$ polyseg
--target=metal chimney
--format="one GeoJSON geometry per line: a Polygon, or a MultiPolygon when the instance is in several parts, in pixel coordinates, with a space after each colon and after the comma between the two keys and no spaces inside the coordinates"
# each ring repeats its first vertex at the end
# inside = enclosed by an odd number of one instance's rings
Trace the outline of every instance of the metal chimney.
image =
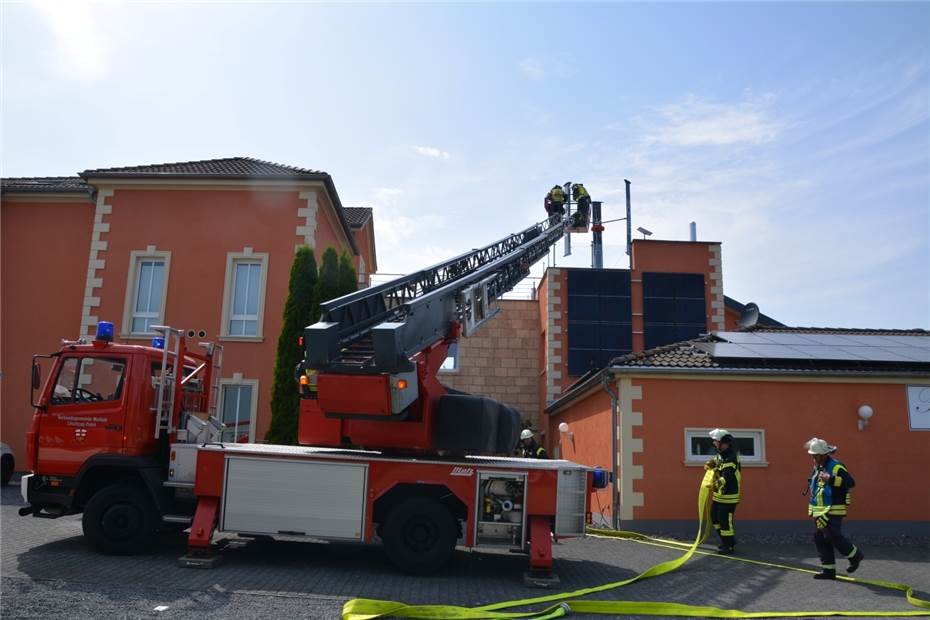
{"type": "Polygon", "coordinates": [[[626,197],[626,232],[627,242],[626,251],[627,255],[631,256],[631,243],[632,239],[631,232],[631,205],[630,188],[631,182],[625,179],[626,197]]]}
{"type": "Polygon", "coordinates": [[[694,242],[697,241],[697,235],[696,222],[692,221],[690,224],[690,241],[694,242]]]}
{"type": "Polygon", "coordinates": [[[592,223],[591,227],[592,233],[592,269],[603,269],[603,255],[602,232],[605,228],[602,224],[602,203],[598,201],[591,202],[591,211],[592,223]]]}

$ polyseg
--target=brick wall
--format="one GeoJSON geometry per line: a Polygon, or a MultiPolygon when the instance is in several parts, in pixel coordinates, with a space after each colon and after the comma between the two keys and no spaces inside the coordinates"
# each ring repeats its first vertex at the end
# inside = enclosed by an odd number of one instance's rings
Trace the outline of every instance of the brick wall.
{"type": "Polygon", "coordinates": [[[502,300],[500,314],[480,328],[473,337],[459,339],[458,371],[441,371],[439,378],[447,386],[474,394],[487,396],[517,408],[521,415],[532,422],[533,428],[539,429],[539,417],[540,407],[538,393],[539,369],[539,311],[538,302],[534,300],[502,300]]]}

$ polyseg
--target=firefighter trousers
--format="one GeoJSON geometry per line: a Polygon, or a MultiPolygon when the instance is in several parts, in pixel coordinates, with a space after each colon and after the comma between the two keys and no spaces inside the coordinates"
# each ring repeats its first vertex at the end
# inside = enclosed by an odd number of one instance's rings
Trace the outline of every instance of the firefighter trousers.
{"type": "Polygon", "coordinates": [[[722,547],[733,547],[735,543],[734,516],[737,504],[733,503],[721,503],[714,500],[711,507],[711,520],[714,528],[720,537],[722,547]]]}
{"type": "Polygon", "coordinates": [[[834,548],[842,555],[847,558],[851,558],[858,552],[858,548],[842,534],[842,516],[829,515],[825,527],[816,529],[814,539],[822,567],[826,569],[835,569],[835,557],[834,548]]]}

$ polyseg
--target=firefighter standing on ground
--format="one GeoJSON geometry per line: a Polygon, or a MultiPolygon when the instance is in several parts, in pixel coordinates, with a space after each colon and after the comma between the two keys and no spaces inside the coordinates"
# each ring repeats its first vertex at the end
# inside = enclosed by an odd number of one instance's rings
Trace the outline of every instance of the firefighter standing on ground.
{"type": "Polygon", "coordinates": [[[717,428],[709,432],[717,453],[714,458],[705,463],[705,469],[714,470],[713,499],[711,509],[711,518],[714,528],[720,536],[721,543],[718,547],[718,554],[733,554],[735,544],[734,515],[741,493],[741,466],[738,454],[733,447],[733,437],[727,430],[717,428]]]}
{"type": "Polygon", "coordinates": [[[520,438],[520,445],[522,456],[525,458],[547,459],[547,454],[544,448],[535,441],[532,430],[528,429],[524,429],[521,433],[520,438]]]}
{"type": "Polygon", "coordinates": [[[548,193],[545,199],[544,204],[546,211],[550,218],[556,215],[565,215],[564,205],[566,198],[565,193],[561,186],[555,185],[548,193]]]}
{"type": "Polygon", "coordinates": [[[814,520],[816,529],[814,539],[821,563],[821,572],[813,576],[817,579],[836,579],[836,572],[834,548],[849,560],[848,573],[855,573],[864,557],[862,551],[842,535],[842,519],[847,513],[847,507],[850,502],[850,489],[856,484],[844,464],[833,458],[832,454],[836,451],[837,447],[828,444],[825,440],[814,437],[804,444],[816,464],[809,480],[809,498],[808,513],[814,520]]]}

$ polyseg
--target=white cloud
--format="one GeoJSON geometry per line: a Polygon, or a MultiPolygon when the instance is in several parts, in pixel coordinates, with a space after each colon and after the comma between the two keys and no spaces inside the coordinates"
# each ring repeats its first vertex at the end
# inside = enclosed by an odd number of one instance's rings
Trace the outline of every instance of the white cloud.
{"type": "MultiPolygon", "coordinates": [[[[98,79],[109,71],[109,63],[108,36],[101,29],[100,15],[95,16],[92,8],[102,8],[99,4],[95,6],[89,2],[78,0],[37,0],[36,5],[46,22],[54,37],[55,49],[50,55],[49,62],[54,69],[66,78],[79,81],[90,81],[98,79]]],[[[114,7],[104,6],[104,10],[109,11],[114,7]]]]}
{"type": "Polygon", "coordinates": [[[414,151],[420,155],[431,158],[436,159],[448,160],[451,155],[447,152],[435,147],[427,146],[418,146],[413,146],[414,151]]]}
{"type": "Polygon", "coordinates": [[[567,78],[572,76],[575,72],[571,64],[566,59],[546,59],[538,57],[528,57],[518,62],[518,69],[525,75],[534,79],[541,79],[550,77],[561,78],[567,78]]]}
{"type": "Polygon", "coordinates": [[[705,146],[728,145],[742,143],[759,144],[774,141],[785,125],[773,118],[770,109],[773,97],[770,95],[762,98],[750,98],[736,103],[719,103],[689,97],[682,101],[662,106],[657,109],[658,120],[648,123],[645,141],[680,146],[705,146]]]}

